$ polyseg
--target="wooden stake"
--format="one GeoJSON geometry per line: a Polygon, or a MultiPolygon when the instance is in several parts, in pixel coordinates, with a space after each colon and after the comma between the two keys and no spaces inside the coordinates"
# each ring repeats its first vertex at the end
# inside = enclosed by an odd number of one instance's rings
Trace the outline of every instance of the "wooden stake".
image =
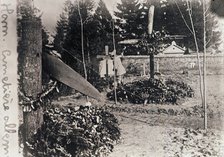
{"type": "Polygon", "coordinates": [[[203,96],[204,108],[204,129],[207,130],[207,122],[208,124],[207,119],[207,102],[206,87],[206,17],[205,13],[206,7],[205,1],[203,1],[203,14],[204,30],[204,35],[203,39],[204,45],[203,44],[204,48],[203,64],[203,88],[204,86],[203,90],[204,88],[203,94],[204,92],[203,96]]]}
{"type": "Polygon", "coordinates": [[[116,62],[115,64],[116,52],[115,39],[115,35],[114,28],[115,30],[114,25],[114,19],[113,21],[113,38],[114,52],[114,90],[115,100],[115,104],[117,104],[117,96],[116,87],[117,85],[116,76],[117,78],[116,73],[117,75],[116,68],[116,64],[115,66],[116,62]]]}
{"type": "Polygon", "coordinates": [[[159,60],[157,60],[156,63],[156,70],[159,74],[159,60]]]}
{"type": "Polygon", "coordinates": [[[107,80],[109,75],[108,74],[108,58],[109,52],[109,48],[106,44],[105,48],[106,62],[106,78],[107,80]]]}
{"type": "Polygon", "coordinates": [[[84,25],[80,9],[80,4],[79,3],[81,2],[78,1],[78,12],[80,20],[81,34],[81,46],[82,56],[83,62],[84,74],[86,80],[87,78],[87,72],[85,60],[84,44],[84,25]]]}
{"type": "Polygon", "coordinates": [[[196,33],[194,23],[192,17],[192,12],[189,2],[190,4],[189,0],[187,0],[187,7],[189,16],[192,29],[193,36],[194,38],[195,46],[197,54],[197,58],[199,73],[200,89],[201,98],[202,102],[202,107],[204,103],[203,95],[204,97],[203,88],[203,80],[202,71],[200,59],[199,53],[199,49],[196,33]]]}

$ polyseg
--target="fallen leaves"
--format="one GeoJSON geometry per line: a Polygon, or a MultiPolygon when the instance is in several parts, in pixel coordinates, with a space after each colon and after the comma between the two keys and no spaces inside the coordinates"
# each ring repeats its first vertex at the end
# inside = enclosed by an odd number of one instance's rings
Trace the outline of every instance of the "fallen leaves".
{"type": "Polygon", "coordinates": [[[182,156],[203,157],[212,157],[210,156],[217,157],[222,156],[224,155],[222,151],[220,151],[221,146],[222,147],[220,142],[221,140],[219,135],[214,133],[214,131],[210,130],[204,131],[206,130],[198,129],[193,129],[187,128],[180,131],[176,131],[178,132],[173,131],[168,134],[171,136],[169,143],[164,148],[166,151],[168,157],[178,156],[182,156]]]}

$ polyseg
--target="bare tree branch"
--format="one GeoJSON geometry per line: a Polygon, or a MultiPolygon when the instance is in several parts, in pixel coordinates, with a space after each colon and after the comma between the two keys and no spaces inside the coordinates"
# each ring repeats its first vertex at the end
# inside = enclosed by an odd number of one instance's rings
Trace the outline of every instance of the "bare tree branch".
{"type": "MultiPolygon", "coordinates": [[[[206,46],[207,48],[207,46],[211,41],[214,34],[214,33],[215,32],[211,31],[211,36],[209,40],[207,41],[206,46]]],[[[205,22],[206,24],[206,21],[205,22]]]]}
{"type": "Polygon", "coordinates": [[[92,20],[92,16],[90,16],[86,18],[83,22],[83,24],[84,24],[90,21],[91,18],[92,20]]]}
{"type": "Polygon", "coordinates": [[[210,8],[211,7],[207,7],[204,13],[207,14],[209,12],[210,8]]]}
{"type": "Polygon", "coordinates": [[[189,31],[193,34],[193,32],[190,28],[190,27],[187,23],[186,19],[184,17],[182,12],[179,7],[179,6],[176,1],[177,0],[174,0],[175,3],[178,9],[178,11],[179,11],[184,22],[189,31]]]}
{"type": "Polygon", "coordinates": [[[203,14],[205,17],[206,18],[212,14],[210,13],[205,14],[207,13],[205,13],[203,14]]]}
{"type": "Polygon", "coordinates": [[[83,61],[84,75],[86,80],[87,78],[87,73],[85,61],[84,46],[84,37],[83,33],[84,35],[83,21],[80,9],[80,5],[78,0],[78,13],[80,18],[81,28],[81,48],[83,61]]]}

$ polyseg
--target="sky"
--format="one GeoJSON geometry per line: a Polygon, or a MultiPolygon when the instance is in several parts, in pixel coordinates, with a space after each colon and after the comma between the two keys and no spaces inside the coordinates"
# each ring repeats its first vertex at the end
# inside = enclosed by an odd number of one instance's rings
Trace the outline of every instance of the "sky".
{"type": "MultiPolygon", "coordinates": [[[[42,15],[42,22],[44,26],[51,34],[54,33],[57,20],[59,19],[59,15],[61,14],[62,10],[63,6],[64,8],[64,2],[67,0],[34,0],[34,5],[39,9],[40,9],[43,14],[42,15]]],[[[104,0],[105,3],[108,9],[112,14],[113,12],[113,11],[116,7],[117,2],[120,2],[120,0],[104,0]]],[[[97,5],[97,2],[100,0],[94,0],[96,3],[97,5]]]]}
{"type": "MultiPolygon", "coordinates": [[[[51,35],[55,33],[55,29],[56,23],[59,18],[59,16],[61,13],[64,6],[64,2],[67,0],[34,0],[34,5],[39,9],[40,9],[43,14],[42,15],[42,22],[47,31],[51,34],[51,35]]],[[[104,0],[105,3],[107,7],[111,14],[113,14],[113,11],[116,10],[116,6],[117,2],[120,2],[120,0],[104,0]]],[[[220,30],[223,31],[222,34],[222,39],[224,39],[224,22],[224,18],[219,18],[220,30]]],[[[96,3],[97,5],[97,2],[100,0],[94,0],[96,3]]],[[[224,40],[223,41],[223,49],[224,47],[224,40]]]]}

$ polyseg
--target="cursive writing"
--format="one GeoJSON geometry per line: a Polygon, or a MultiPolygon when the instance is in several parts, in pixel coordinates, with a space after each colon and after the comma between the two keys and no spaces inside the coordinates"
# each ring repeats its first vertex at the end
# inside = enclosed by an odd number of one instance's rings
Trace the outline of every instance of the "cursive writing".
{"type": "Polygon", "coordinates": [[[10,133],[16,133],[16,129],[17,125],[13,123],[9,123],[9,116],[5,116],[4,119],[4,129],[5,133],[3,137],[2,138],[3,142],[2,146],[3,146],[5,152],[4,153],[6,156],[9,152],[9,143],[10,133]]]}
{"type": "Polygon", "coordinates": [[[10,4],[8,0],[3,0],[3,1],[0,5],[0,30],[1,28],[0,35],[1,42],[0,59],[0,64],[1,68],[0,75],[1,76],[0,81],[1,86],[0,87],[3,94],[0,98],[0,102],[1,108],[3,108],[4,113],[0,115],[3,119],[3,123],[1,127],[4,131],[0,138],[1,142],[1,149],[3,150],[0,150],[4,157],[9,157],[13,147],[11,147],[13,141],[11,141],[14,136],[16,136],[17,132],[17,123],[14,123],[15,116],[10,113],[14,108],[13,103],[15,103],[15,97],[13,100],[13,84],[12,73],[12,69],[10,66],[10,62],[12,62],[12,58],[13,58],[12,52],[17,51],[14,49],[12,49],[11,44],[15,47],[14,43],[9,43],[12,41],[11,40],[10,36],[15,35],[14,30],[11,32],[12,29],[16,29],[14,25],[16,21],[15,14],[16,6],[12,3],[10,4]]]}
{"type": "Polygon", "coordinates": [[[2,28],[2,32],[4,37],[7,36],[8,32],[8,24],[7,20],[10,13],[11,14],[15,11],[12,9],[10,9],[11,4],[1,4],[1,14],[2,12],[1,16],[2,20],[1,18],[2,28]]]}
{"type": "Polygon", "coordinates": [[[3,50],[5,51],[2,51],[2,59],[3,73],[3,77],[1,81],[2,82],[3,94],[2,101],[3,99],[3,106],[5,111],[8,110],[9,110],[9,104],[12,103],[13,99],[11,96],[11,92],[10,87],[12,85],[9,81],[9,77],[7,75],[8,71],[8,67],[7,56],[8,58],[11,54],[11,51],[7,50],[3,50]]]}

